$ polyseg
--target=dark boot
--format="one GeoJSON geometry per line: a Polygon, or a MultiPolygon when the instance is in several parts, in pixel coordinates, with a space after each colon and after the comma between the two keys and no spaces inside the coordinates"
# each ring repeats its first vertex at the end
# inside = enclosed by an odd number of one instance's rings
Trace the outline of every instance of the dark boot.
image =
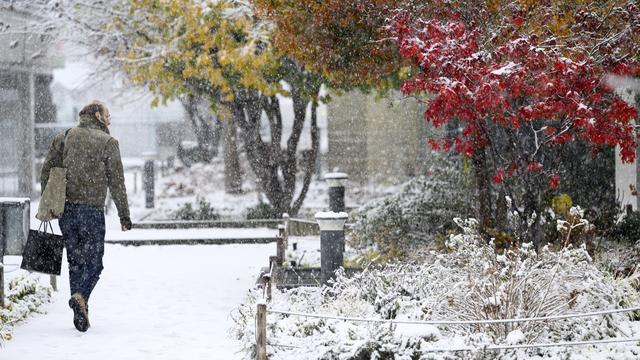
{"type": "Polygon", "coordinates": [[[69,307],[73,310],[74,314],[73,321],[74,325],[77,330],[85,333],[90,326],[87,308],[87,304],[83,296],[79,293],[74,293],[71,297],[69,301],[69,307]]]}

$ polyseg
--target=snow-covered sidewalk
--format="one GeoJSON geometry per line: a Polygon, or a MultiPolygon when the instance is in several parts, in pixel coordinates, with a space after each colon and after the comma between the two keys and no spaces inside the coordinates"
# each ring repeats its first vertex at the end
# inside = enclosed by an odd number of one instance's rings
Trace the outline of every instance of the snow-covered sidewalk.
{"type": "Polygon", "coordinates": [[[140,360],[185,359],[240,359],[238,344],[229,338],[228,333],[232,323],[230,312],[242,302],[248,289],[253,286],[260,267],[265,266],[269,256],[276,251],[273,244],[260,245],[166,246],[128,247],[106,245],[103,275],[90,300],[90,317],[92,326],[87,333],[78,333],[72,325],[72,313],[67,304],[69,293],[66,259],[63,263],[63,276],[59,278],[59,292],[54,294],[53,302],[43,307],[46,315],[36,314],[14,328],[14,339],[7,342],[0,352],[0,359],[41,360],[60,360],[89,358],[93,360],[130,359],[140,360]]]}

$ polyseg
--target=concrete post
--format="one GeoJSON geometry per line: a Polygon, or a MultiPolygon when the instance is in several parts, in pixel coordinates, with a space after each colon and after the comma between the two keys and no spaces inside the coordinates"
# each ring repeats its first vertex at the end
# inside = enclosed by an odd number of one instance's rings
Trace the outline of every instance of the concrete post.
{"type": "Polygon", "coordinates": [[[284,234],[285,244],[289,243],[288,242],[288,238],[290,233],[290,215],[287,213],[283,213],[282,218],[283,218],[284,230],[284,234]]]}
{"type": "Polygon", "coordinates": [[[154,208],[154,190],[155,182],[154,165],[155,153],[143,153],[143,157],[145,161],[144,166],[143,184],[145,192],[146,208],[154,208]]]}
{"type": "Polygon", "coordinates": [[[278,225],[278,228],[279,232],[277,238],[277,265],[279,266],[283,266],[285,259],[286,248],[285,241],[285,226],[283,225],[278,225]]]}
{"type": "Polygon", "coordinates": [[[343,258],[345,238],[344,226],[348,216],[344,211],[339,213],[333,212],[318,212],[315,216],[320,228],[321,248],[321,280],[323,284],[327,284],[327,282],[335,277],[335,270],[343,266],[343,258]]]}
{"type": "Polygon", "coordinates": [[[345,186],[348,179],[348,175],[344,173],[330,173],[325,175],[324,179],[328,182],[329,188],[329,207],[332,212],[341,212],[345,211],[345,186]]]}
{"type": "Polygon", "coordinates": [[[19,139],[17,143],[18,147],[17,151],[20,164],[17,168],[18,174],[18,192],[20,196],[29,197],[33,196],[34,170],[34,151],[35,105],[34,74],[30,71],[26,73],[19,74],[19,93],[23,96],[20,103],[21,108],[19,114],[18,130],[17,135],[19,139]]]}
{"type": "Polygon", "coordinates": [[[29,234],[30,218],[30,198],[0,198],[0,256],[11,255],[21,256],[29,234]]]}

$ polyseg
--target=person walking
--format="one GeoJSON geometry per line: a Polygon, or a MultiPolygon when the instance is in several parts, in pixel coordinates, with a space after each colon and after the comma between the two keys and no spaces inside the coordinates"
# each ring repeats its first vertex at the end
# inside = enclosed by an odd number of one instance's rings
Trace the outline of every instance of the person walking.
{"type": "Polygon", "coordinates": [[[123,170],[118,141],[109,134],[110,114],[105,104],[95,100],[80,111],[78,126],[54,137],[41,171],[41,186],[45,190],[51,167],[66,167],[66,197],[64,211],[59,221],[67,253],[71,297],[68,304],[73,311],[73,322],[76,329],[84,333],[90,326],[88,311],[88,302],[91,294],[98,281],[103,268],[105,229],[105,221],[104,212],[107,189],[109,189],[117,209],[122,231],[130,230],[132,225],[130,217],[123,170]]]}

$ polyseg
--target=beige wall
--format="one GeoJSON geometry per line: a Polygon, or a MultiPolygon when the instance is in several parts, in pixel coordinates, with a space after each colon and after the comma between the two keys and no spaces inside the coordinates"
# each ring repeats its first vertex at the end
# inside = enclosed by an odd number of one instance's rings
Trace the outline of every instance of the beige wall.
{"type": "Polygon", "coordinates": [[[420,168],[421,140],[423,140],[423,132],[420,126],[423,122],[419,105],[415,99],[402,99],[399,94],[392,94],[384,98],[376,100],[372,94],[368,99],[367,116],[367,145],[368,149],[367,168],[371,179],[383,183],[394,183],[403,182],[408,178],[416,175],[420,168]]]}
{"type": "Polygon", "coordinates": [[[327,171],[331,172],[335,170],[348,173],[354,181],[363,181],[367,176],[366,166],[367,158],[366,103],[365,96],[357,91],[342,95],[333,95],[331,100],[327,106],[328,130],[328,140],[327,171]]]}
{"type": "MultiPolygon", "coordinates": [[[[628,204],[632,206],[633,210],[638,210],[638,197],[630,190],[630,185],[637,188],[640,186],[638,175],[638,156],[640,156],[640,151],[637,151],[636,160],[632,163],[627,164],[622,162],[620,154],[620,148],[618,145],[616,149],[615,178],[617,199],[621,202],[621,206],[625,209],[628,204]]],[[[636,93],[625,89],[618,89],[618,95],[629,104],[636,106],[635,97],[636,93]]]]}
{"type": "Polygon", "coordinates": [[[328,170],[339,170],[348,173],[353,181],[363,182],[374,181],[384,184],[392,184],[402,182],[420,173],[425,160],[425,141],[428,127],[422,116],[423,106],[414,98],[404,98],[398,93],[392,93],[380,98],[373,94],[365,94],[355,91],[340,96],[334,95],[328,106],[328,135],[329,141],[328,170]]]}

